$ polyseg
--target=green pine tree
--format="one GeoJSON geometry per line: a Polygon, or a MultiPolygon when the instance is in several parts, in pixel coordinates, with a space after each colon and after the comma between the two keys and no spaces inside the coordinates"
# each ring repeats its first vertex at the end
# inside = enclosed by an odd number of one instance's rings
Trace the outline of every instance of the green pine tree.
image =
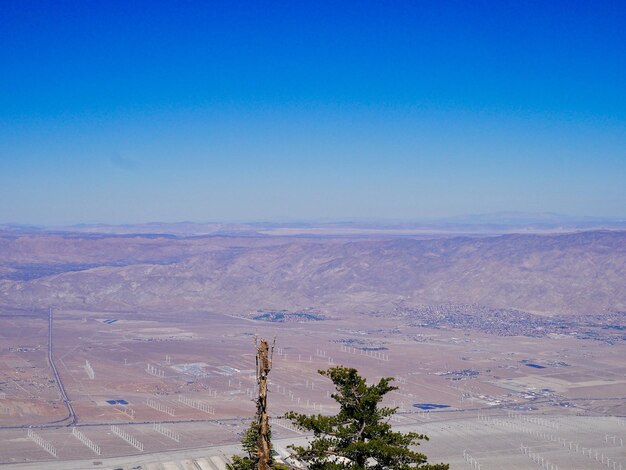
{"type": "Polygon", "coordinates": [[[258,458],[256,454],[256,446],[259,430],[258,420],[256,417],[252,421],[250,426],[243,435],[241,442],[243,448],[247,455],[242,457],[237,455],[232,456],[232,464],[227,464],[227,470],[256,470],[258,467],[258,458]]]}
{"type": "MultiPolygon", "coordinates": [[[[258,417],[255,417],[250,426],[243,435],[241,442],[243,449],[247,455],[243,456],[235,455],[231,457],[233,463],[225,465],[228,470],[257,470],[259,466],[258,464],[259,460],[257,454],[257,442],[259,430],[259,422],[258,417]]],[[[272,469],[277,470],[288,470],[289,467],[273,461],[270,464],[272,469]]]]}
{"type": "Polygon", "coordinates": [[[448,470],[448,464],[428,464],[426,456],[412,448],[428,437],[422,434],[394,432],[388,422],[397,409],[379,406],[385,394],[398,388],[389,384],[393,378],[383,378],[377,384],[368,386],[356,369],[338,366],[325,370],[320,370],[319,373],[330,378],[338,391],[331,396],[340,404],[340,411],[336,416],[308,415],[291,412],[285,414],[296,426],[305,431],[313,431],[314,438],[307,447],[293,446],[296,457],[305,462],[310,469],[339,470],[375,470],[392,469],[403,470],[407,469],[448,470]]]}

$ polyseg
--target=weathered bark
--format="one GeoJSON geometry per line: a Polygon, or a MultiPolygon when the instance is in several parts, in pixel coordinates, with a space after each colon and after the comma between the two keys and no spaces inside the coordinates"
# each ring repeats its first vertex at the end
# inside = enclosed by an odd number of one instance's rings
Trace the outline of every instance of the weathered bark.
{"type": "Polygon", "coordinates": [[[259,386],[259,396],[257,402],[257,414],[259,421],[258,425],[259,433],[257,441],[258,470],[271,470],[271,456],[270,432],[269,423],[269,418],[267,410],[267,377],[271,368],[271,360],[269,356],[269,347],[266,340],[261,340],[257,350],[257,379],[259,386]]]}

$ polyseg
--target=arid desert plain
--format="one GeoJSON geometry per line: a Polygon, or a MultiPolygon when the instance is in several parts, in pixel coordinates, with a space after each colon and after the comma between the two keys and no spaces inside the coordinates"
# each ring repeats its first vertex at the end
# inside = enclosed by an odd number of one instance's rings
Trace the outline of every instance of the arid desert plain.
{"type": "Polygon", "coordinates": [[[385,237],[379,236],[251,236],[111,235],[3,232],[0,290],[0,464],[12,468],[223,469],[255,411],[255,338],[265,338],[274,344],[269,401],[276,451],[285,458],[288,444],[307,438],[280,416],[289,411],[328,414],[337,412],[330,381],[316,372],[334,365],[354,366],[370,381],[393,376],[399,389],[388,395],[385,404],[399,408],[392,423],[400,429],[423,431],[431,438],[420,446],[432,462],[448,462],[453,469],[476,468],[622,469],[626,467],[626,311],[625,280],[626,234],[617,230],[559,234],[385,237]]]}

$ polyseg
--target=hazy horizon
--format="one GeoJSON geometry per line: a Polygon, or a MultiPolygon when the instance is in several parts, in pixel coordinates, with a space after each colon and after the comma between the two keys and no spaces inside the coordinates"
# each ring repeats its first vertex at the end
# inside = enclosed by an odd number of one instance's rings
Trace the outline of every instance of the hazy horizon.
{"type": "Polygon", "coordinates": [[[17,230],[29,230],[96,231],[100,228],[111,233],[128,233],[127,230],[135,230],[139,233],[178,233],[182,234],[221,233],[244,233],[248,230],[260,230],[259,233],[280,235],[280,229],[302,229],[301,234],[312,233],[327,234],[340,233],[344,230],[359,230],[364,234],[369,233],[408,234],[429,233],[491,233],[495,234],[533,231],[550,233],[565,230],[626,230],[626,217],[573,216],[564,214],[514,212],[509,211],[483,214],[469,214],[446,217],[427,217],[407,219],[366,217],[358,218],[313,218],[281,217],[253,220],[185,220],[163,221],[152,220],[121,223],[95,222],[67,224],[49,224],[0,222],[0,229],[17,230]],[[272,229],[278,229],[279,232],[273,233],[272,229]]]}

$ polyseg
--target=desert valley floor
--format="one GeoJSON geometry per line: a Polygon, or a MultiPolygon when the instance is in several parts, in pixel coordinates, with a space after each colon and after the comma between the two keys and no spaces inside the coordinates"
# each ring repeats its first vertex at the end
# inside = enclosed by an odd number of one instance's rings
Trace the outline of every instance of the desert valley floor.
{"type": "MultiPolygon", "coordinates": [[[[254,411],[255,377],[254,337],[275,338],[269,402],[275,438],[288,440],[302,436],[280,417],[289,410],[323,414],[336,412],[330,382],[316,371],[337,364],[356,367],[371,381],[391,375],[399,389],[389,394],[386,404],[399,407],[394,425],[427,433],[431,439],[422,446],[432,462],[445,460],[458,468],[527,468],[549,462],[560,468],[617,468],[626,466],[626,418],[626,370],[624,345],[560,335],[546,337],[504,336],[445,328],[430,328],[377,316],[365,318],[286,321],[279,315],[257,314],[245,317],[207,312],[194,315],[159,314],[115,313],[54,310],[53,315],[53,352],[59,373],[78,420],[71,423],[47,362],[49,311],[5,313],[0,319],[2,348],[0,462],[16,468],[35,468],[43,463],[65,462],[59,468],[78,468],[117,467],[182,468],[195,457],[208,468],[219,467],[234,450],[254,411]],[[98,454],[71,432],[75,429],[97,446],[98,454]],[[29,431],[52,446],[54,455],[28,436],[29,431]],[[111,424],[135,439],[135,446],[112,431],[111,424]]],[[[277,445],[279,452],[286,453],[286,445],[277,445]]]]}
{"type": "Polygon", "coordinates": [[[626,457],[626,231],[617,230],[513,234],[290,234],[261,233],[256,226],[236,234],[95,233],[0,230],[0,465],[17,469],[223,469],[255,412],[255,338],[265,338],[274,344],[268,401],[277,453],[286,457],[289,443],[306,438],[281,417],[288,411],[329,414],[337,411],[330,382],[317,372],[337,364],[355,368],[370,381],[393,376],[399,389],[387,395],[384,404],[398,408],[392,425],[425,433],[431,438],[421,446],[431,462],[449,462],[452,469],[625,469],[626,457]]]}

